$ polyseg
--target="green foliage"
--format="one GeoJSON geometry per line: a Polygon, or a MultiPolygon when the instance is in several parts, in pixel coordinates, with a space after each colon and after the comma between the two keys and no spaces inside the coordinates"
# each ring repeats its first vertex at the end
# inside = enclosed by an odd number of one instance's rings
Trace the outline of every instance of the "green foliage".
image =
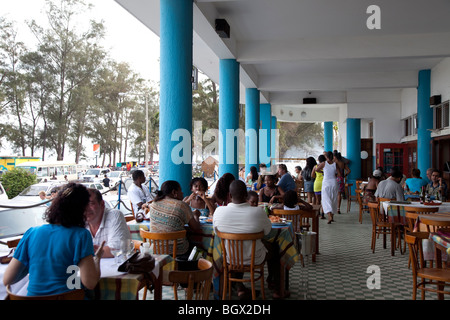
{"type": "Polygon", "coordinates": [[[7,195],[9,199],[10,199],[16,196],[23,190],[29,186],[37,182],[35,174],[31,174],[29,171],[19,168],[13,168],[15,169],[4,172],[2,176],[2,184],[5,189],[7,195]]]}

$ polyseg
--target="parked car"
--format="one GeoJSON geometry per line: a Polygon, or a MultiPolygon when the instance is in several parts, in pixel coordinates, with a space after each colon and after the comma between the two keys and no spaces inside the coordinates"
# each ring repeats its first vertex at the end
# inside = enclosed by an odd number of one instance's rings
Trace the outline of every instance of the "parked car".
{"type": "Polygon", "coordinates": [[[125,171],[112,171],[107,174],[107,175],[110,180],[110,187],[114,186],[117,182],[121,181],[122,179],[127,177],[127,172],[125,171]]]}
{"type": "Polygon", "coordinates": [[[8,200],[8,197],[4,188],[2,184],[0,182],[0,200],[8,200]]]}
{"type": "Polygon", "coordinates": [[[42,182],[31,185],[24,190],[11,200],[18,200],[37,203],[41,201],[39,194],[40,191],[45,191],[46,195],[50,197],[52,189],[58,189],[68,183],[65,181],[54,181],[50,182],[42,182]]]}
{"type": "Polygon", "coordinates": [[[96,182],[95,179],[98,179],[99,183],[102,179],[103,180],[105,174],[107,174],[112,171],[108,168],[91,168],[87,170],[85,174],[82,175],[82,180],[85,182],[96,182]]]}

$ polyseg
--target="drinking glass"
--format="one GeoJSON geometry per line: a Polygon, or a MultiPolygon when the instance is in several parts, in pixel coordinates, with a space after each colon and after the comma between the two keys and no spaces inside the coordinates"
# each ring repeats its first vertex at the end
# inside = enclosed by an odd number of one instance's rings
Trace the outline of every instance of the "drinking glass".
{"type": "Polygon", "coordinates": [[[122,250],[121,241],[115,241],[110,243],[110,250],[113,256],[114,256],[114,260],[115,264],[118,264],[119,262],[119,256],[122,255],[122,250]]]}

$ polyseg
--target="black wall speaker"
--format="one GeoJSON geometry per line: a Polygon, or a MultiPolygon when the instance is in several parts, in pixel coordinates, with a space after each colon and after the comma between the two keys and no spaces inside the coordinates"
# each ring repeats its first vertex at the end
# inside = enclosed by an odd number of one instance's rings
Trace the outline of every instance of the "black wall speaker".
{"type": "Polygon", "coordinates": [[[215,22],[215,30],[218,35],[222,38],[230,38],[230,27],[226,20],[224,19],[216,19],[215,22]]]}
{"type": "Polygon", "coordinates": [[[316,104],[316,98],[304,98],[303,100],[303,104],[316,104]]]}
{"type": "Polygon", "coordinates": [[[437,105],[441,103],[441,95],[437,95],[430,97],[430,105],[437,105]]]}

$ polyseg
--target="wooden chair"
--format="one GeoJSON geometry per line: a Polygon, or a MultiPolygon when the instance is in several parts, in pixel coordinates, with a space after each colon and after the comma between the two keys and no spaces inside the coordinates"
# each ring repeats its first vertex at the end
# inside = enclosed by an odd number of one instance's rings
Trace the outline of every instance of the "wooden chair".
{"type": "Polygon", "coordinates": [[[362,223],[363,217],[363,213],[369,213],[369,209],[367,205],[363,203],[361,195],[362,190],[360,189],[355,189],[356,198],[359,206],[359,221],[361,225],[362,223]]]}
{"type": "Polygon", "coordinates": [[[130,215],[128,215],[124,216],[127,223],[128,222],[135,220],[134,211],[132,216],[130,215]]]}
{"type": "Polygon", "coordinates": [[[433,213],[438,212],[439,208],[433,207],[415,207],[405,206],[404,211],[405,209],[405,214],[406,224],[404,227],[405,234],[409,232],[413,232],[414,226],[416,221],[419,214],[429,214],[433,213]]]}
{"type": "Polygon", "coordinates": [[[423,254],[418,254],[419,252],[423,252],[422,247],[422,239],[428,239],[428,233],[418,232],[416,233],[410,233],[406,234],[405,239],[409,248],[410,258],[412,263],[413,283],[413,300],[416,300],[417,289],[421,290],[421,297],[423,301],[425,298],[425,291],[434,292],[438,294],[438,298],[441,299],[443,294],[450,294],[450,291],[443,290],[445,287],[450,285],[450,269],[434,268],[428,268],[424,267],[423,254]],[[418,282],[418,278],[422,278],[420,282],[418,282]],[[436,286],[436,288],[430,286],[436,286]]]}
{"type": "Polygon", "coordinates": [[[449,220],[443,221],[445,220],[436,220],[431,216],[426,218],[423,216],[422,215],[419,219],[420,223],[425,225],[427,229],[427,232],[437,232],[438,229],[442,228],[446,228],[450,227],[450,222],[449,220]]]}
{"type": "Polygon", "coordinates": [[[216,235],[221,239],[221,243],[223,254],[224,280],[223,297],[221,298],[225,301],[227,290],[229,299],[231,300],[231,282],[251,282],[252,298],[254,301],[256,298],[255,281],[260,280],[261,282],[261,288],[262,298],[265,299],[264,284],[264,267],[265,261],[257,266],[255,263],[255,253],[256,241],[261,239],[265,236],[263,231],[256,233],[238,234],[221,232],[216,229],[215,230],[216,235]],[[244,243],[250,241],[251,241],[251,261],[250,265],[244,264],[244,243]],[[250,279],[241,279],[232,277],[233,272],[243,273],[250,272],[250,279]],[[255,278],[255,272],[257,275],[255,278]]]}
{"type": "MultiPolygon", "coordinates": [[[[308,218],[303,218],[301,213],[304,213],[304,210],[289,210],[273,209],[272,212],[273,215],[278,216],[282,218],[286,218],[287,220],[291,220],[294,232],[296,237],[296,241],[295,243],[299,244],[298,234],[303,230],[309,230],[311,225],[308,218]]],[[[303,268],[305,266],[304,262],[304,258],[300,249],[299,252],[300,257],[303,268]]]]}
{"type": "Polygon", "coordinates": [[[6,242],[6,244],[8,247],[9,248],[13,248],[17,247],[18,243],[20,242],[21,238],[17,239],[9,240],[6,242]]]}
{"type": "MultiPolygon", "coordinates": [[[[186,230],[179,231],[173,232],[151,232],[140,229],[140,235],[144,242],[149,241],[151,247],[153,244],[153,254],[171,254],[176,264],[177,248],[177,240],[180,239],[186,238],[186,230]]],[[[177,294],[177,284],[164,284],[167,285],[172,285],[174,290],[174,295],[176,301],[178,299],[177,294]]],[[[143,298],[145,301],[146,297],[147,289],[145,288],[143,298]]]]}
{"type": "Polygon", "coordinates": [[[347,212],[349,212],[351,208],[351,202],[354,201],[358,201],[356,193],[355,195],[352,195],[351,192],[351,187],[354,185],[350,183],[346,183],[345,186],[346,193],[347,199],[347,212]]]}
{"type": "Polygon", "coordinates": [[[380,235],[391,235],[391,252],[393,253],[396,247],[397,247],[396,243],[396,239],[401,240],[400,232],[400,228],[397,228],[397,224],[388,222],[384,218],[380,213],[380,204],[376,202],[368,202],[368,206],[372,222],[372,235],[371,248],[374,254],[375,253],[376,243],[376,238],[380,235]]]}
{"type": "Polygon", "coordinates": [[[211,262],[201,258],[198,261],[198,270],[190,271],[186,271],[174,270],[169,273],[169,281],[175,284],[187,284],[186,295],[186,300],[193,300],[195,292],[195,300],[209,300],[209,298],[211,287],[213,271],[213,266],[211,262]]]}
{"type": "Polygon", "coordinates": [[[85,294],[85,293],[84,289],[80,289],[74,290],[59,294],[54,295],[38,296],[21,296],[12,293],[9,284],[6,288],[7,296],[6,300],[84,300],[85,294]]]}

